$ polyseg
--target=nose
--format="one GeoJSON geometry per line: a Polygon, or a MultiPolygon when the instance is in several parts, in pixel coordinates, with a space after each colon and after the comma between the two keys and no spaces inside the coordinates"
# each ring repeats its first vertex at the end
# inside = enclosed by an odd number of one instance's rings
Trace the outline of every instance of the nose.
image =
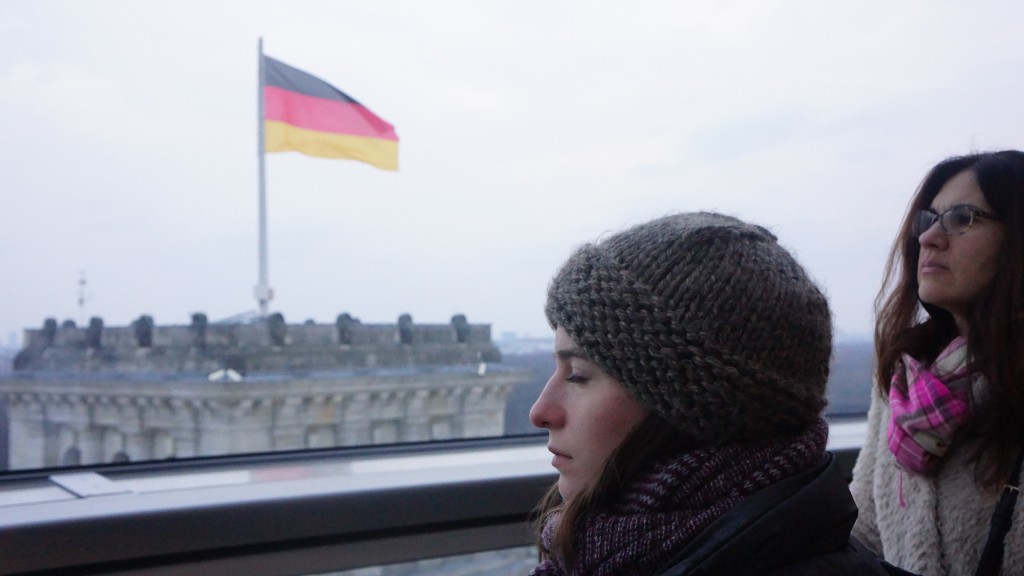
{"type": "Polygon", "coordinates": [[[564,424],[565,414],[555,380],[554,374],[545,385],[530,411],[529,418],[532,425],[538,428],[551,429],[560,427],[564,424]]]}
{"type": "Polygon", "coordinates": [[[941,249],[948,244],[948,237],[940,225],[938,220],[927,229],[918,236],[919,244],[923,247],[928,247],[941,249]]]}

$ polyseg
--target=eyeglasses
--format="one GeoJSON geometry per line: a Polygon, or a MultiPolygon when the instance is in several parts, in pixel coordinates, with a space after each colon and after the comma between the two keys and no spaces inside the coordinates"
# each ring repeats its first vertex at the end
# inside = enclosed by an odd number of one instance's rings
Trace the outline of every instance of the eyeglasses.
{"type": "Polygon", "coordinates": [[[999,221],[996,216],[972,206],[962,204],[954,206],[939,214],[930,209],[923,209],[919,211],[913,222],[912,232],[916,236],[920,236],[934,225],[938,221],[946,235],[961,235],[968,231],[979,217],[999,221]]]}

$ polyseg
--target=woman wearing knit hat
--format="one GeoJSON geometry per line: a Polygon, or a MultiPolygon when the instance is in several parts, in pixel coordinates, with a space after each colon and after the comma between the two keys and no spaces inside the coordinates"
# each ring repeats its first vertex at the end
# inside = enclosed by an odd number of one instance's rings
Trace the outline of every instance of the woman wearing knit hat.
{"type": "Polygon", "coordinates": [[[538,536],[541,560],[532,575],[835,574],[884,574],[875,557],[848,536],[857,514],[842,474],[825,450],[828,429],[821,417],[831,354],[831,318],[826,298],[769,231],[727,216],[708,213],[668,215],[577,249],[550,282],[545,312],[555,334],[555,370],[530,412],[531,423],[549,431],[548,445],[560,477],[541,503],[538,536]]]}
{"type": "Polygon", "coordinates": [[[1000,574],[1024,574],[1024,507],[1015,501],[1024,455],[1024,152],[1009,150],[947,158],[931,169],[915,194],[893,247],[879,298],[875,331],[875,388],[868,417],[868,434],[855,466],[851,490],[862,512],[853,532],[868,546],[899,567],[931,576],[1000,574]]]}

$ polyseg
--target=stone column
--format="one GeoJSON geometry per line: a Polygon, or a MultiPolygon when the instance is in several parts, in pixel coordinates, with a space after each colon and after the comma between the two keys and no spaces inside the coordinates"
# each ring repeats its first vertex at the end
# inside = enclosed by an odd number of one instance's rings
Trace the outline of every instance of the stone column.
{"type": "Polygon", "coordinates": [[[426,389],[417,389],[409,393],[405,398],[405,413],[401,433],[401,441],[408,442],[426,441],[431,439],[430,426],[429,399],[430,391],[426,389]]]}
{"type": "Polygon", "coordinates": [[[91,424],[88,428],[80,431],[78,435],[78,446],[81,452],[82,463],[85,464],[105,463],[103,456],[102,435],[101,431],[91,424]]]}
{"type": "Polygon", "coordinates": [[[196,402],[177,399],[172,399],[169,403],[171,413],[170,417],[171,423],[169,430],[172,444],[172,456],[179,458],[186,458],[198,455],[198,441],[197,406],[196,402]]]}
{"type": "Polygon", "coordinates": [[[45,437],[44,414],[40,399],[34,395],[23,394],[8,397],[9,441],[10,458],[9,465],[12,470],[43,467],[48,464],[44,461],[45,448],[45,437]]]}
{"type": "Polygon", "coordinates": [[[303,423],[304,418],[302,412],[303,402],[301,397],[289,396],[275,402],[272,411],[273,415],[267,414],[265,423],[269,429],[272,425],[272,449],[276,451],[287,450],[297,450],[305,447],[305,427],[303,423]]]}
{"type": "Polygon", "coordinates": [[[340,432],[339,445],[344,446],[366,445],[371,443],[371,435],[369,413],[370,397],[368,392],[358,392],[345,396],[340,414],[340,432]]]}

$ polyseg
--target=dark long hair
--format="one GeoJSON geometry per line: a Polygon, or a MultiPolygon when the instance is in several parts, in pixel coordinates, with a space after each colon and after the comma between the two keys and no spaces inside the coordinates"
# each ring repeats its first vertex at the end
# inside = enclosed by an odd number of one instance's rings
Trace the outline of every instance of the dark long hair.
{"type": "Polygon", "coordinates": [[[986,200],[1004,227],[999,268],[990,284],[980,292],[968,313],[968,348],[972,371],[985,375],[990,384],[988,392],[975,409],[985,417],[976,417],[965,433],[980,440],[970,458],[975,464],[976,479],[982,486],[995,486],[1005,480],[1016,452],[1024,442],[1024,341],[1024,152],[1008,150],[952,157],[940,162],[928,173],[911,202],[889,256],[881,289],[875,301],[876,316],[875,335],[876,360],[875,375],[879,393],[886,399],[902,353],[930,363],[959,332],[951,314],[943,309],[923,303],[918,298],[917,270],[920,253],[919,241],[912,231],[912,223],[919,210],[927,208],[949,180],[967,170],[972,171],[986,200]]]}
{"type": "Polygon", "coordinates": [[[568,501],[563,501],[558,491],[557,482],[550,488],[537,507],[536,537],[540,558],[557,557],[568,572],[575,563],[579,552],[575,538],[580,521],[592,511],[611,502],[623,489],[628,482],[634,478],[658,458],[691,448],[694,443],[661,417],[652,412],[637,426],[609,456],[597,481],[568,501]],[[551,515],[558,512],[562,514],[550,548],[546,548],[541,540],[544,523],[551,515]]]}

